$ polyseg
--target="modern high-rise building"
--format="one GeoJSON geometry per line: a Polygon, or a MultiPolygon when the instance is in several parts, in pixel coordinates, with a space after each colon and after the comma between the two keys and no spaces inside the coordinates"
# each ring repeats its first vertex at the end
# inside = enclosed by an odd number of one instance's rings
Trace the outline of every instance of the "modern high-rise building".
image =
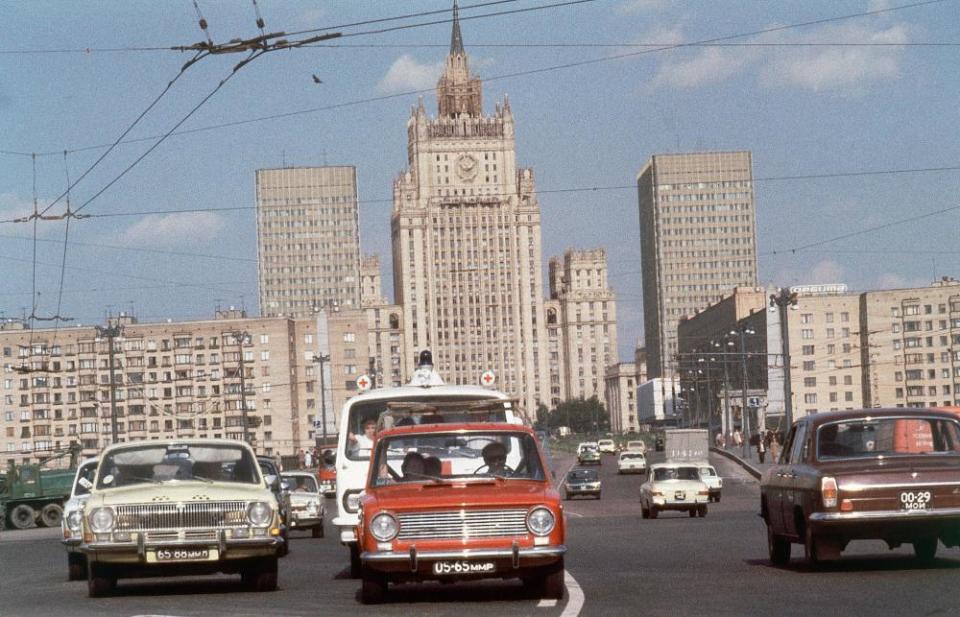
{"type": "Polygon", "coordinates": [[[431,348],[435,365],[448,383],[477,383],[483,370],[495,370],[499,388],[517,397],[525,411],[532,412],[539,401],[549,401],[544,315],[540,210],[532,170],[517,168],[513,116],[508,100],[497,104],[492,115],[482,113],[480,79],[470,72],[455,5],[452,37],[445,70],[437,85],[438,116],[429,117],[422,101],[413,108],[407,124],[409,168],[395,180],[392,231],[395,301],[402,306],[407,370],[410,375],[415,354],[431,348]]]}
{"type": "Polygon", "coordinates": [[[602,249],[580,251],[570,249],[565,252],[562,259],[554,256],[549,263],[550,297],[559,301],[560,309],[559,322],[563,331],[564,391],[565,398],[589,398],[596,395],[602,403],[606,400],[605,376],[607,367],[617,362],[616,298],[608,283],[606,251],[602,249]]]}
{"type": "Polygon", "coordinates": [[[640,221],[645,341],[649,377],[669,376],[676,372],[677,324],[682,317],[691,315],[728,294],[738,285],[757,286],[756,227],[750,152],[705,152],[699,153],[653,155],[637,175],[640,221]]]}
{"type": "Polygon", "coordinates": [[[259,305],[261,317],[306,317],[325,307],[360,308],[360,261],[357,182],[356,169],[351,166],[297,167],[256,170],[256,193],[258,253],[259,305]]]}

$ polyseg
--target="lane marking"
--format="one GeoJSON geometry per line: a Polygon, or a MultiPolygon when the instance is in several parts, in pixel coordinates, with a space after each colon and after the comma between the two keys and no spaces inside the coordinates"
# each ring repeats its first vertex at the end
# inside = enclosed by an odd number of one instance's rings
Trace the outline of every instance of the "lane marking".
{"type": "Polygon", "coordinates": [[[578,617],[583,606],[585,599],[582,589],[579,584],[569,572],[565,570],[565,584],[568,597],[568,601],[560,617],[578,617]]]}
{"type": "Polygon", "coordinates": [[[558,602],[556,599],[542,599],[537,603],[537,608],[542,608],[555,607],[558,602]]]}
{"type": "Polygon", "coordinates": [[[555,488],[558,490],[569,472],[579,463],[575,460],[560,477],[556,484],[555,488]]]}

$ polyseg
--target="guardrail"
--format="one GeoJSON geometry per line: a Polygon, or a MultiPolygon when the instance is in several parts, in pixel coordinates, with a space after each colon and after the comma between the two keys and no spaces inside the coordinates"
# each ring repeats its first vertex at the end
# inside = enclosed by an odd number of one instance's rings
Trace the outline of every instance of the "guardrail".
{"type": "Polygon", "coordinates": [[[737,463],[746,471],[755,478],[759,480],[762,476],[762,472],[732,452],[722,449],[714,447],[710,447],[710,451],[714,453],[725,457],[737,463]]]}

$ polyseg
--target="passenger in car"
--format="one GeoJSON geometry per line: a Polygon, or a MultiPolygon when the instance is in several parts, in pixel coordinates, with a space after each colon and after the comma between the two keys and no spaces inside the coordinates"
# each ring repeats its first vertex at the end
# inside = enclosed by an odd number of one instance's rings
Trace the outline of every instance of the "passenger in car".
{"type": "Polygon", "coordinates": [[[423,455],[417,452],[408,452],[405,456],[401,465],[402,480],[409,480],[422,479],[425,474],[425,464],[423,455]]]}

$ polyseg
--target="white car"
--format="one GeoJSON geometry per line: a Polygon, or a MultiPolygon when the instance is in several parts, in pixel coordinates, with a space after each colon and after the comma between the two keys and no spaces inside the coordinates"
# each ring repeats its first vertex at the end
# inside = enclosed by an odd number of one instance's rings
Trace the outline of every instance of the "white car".
{"type": "Polygon", "coordinates": [[[78,467],[74,479],[70,498],[64,505],[63,515],[61,521],[63,544],[66,550],[68,559],[68,581],[85,580],[87,576],[87,558],[79,549],[82,539],[82,525],[83,507],[89,497],[98,464],[98,459],[92,458],[83,461],[78,467]]]}
{"type": "Polygon", "coordinates": [[[647,468],[647,462],[644,454],[637,451],[624,451],[619,454],[618,461],[618,474],[631,473],[645,473],[647,468]]]}
{"type": "Polygon", "coordinates": [[[707,506],[709,499],[709,488],[700,479],[698,465],[690,463],[660,463],[648,467],[648,478],[640,490],[641,513],[643,518],[657,518],[659,512],[666,510],[687,511],[691,517],[707,515],[707,506]]]}
{"type": "Polygon", "coordinates": [[[313,538],[324,538],[325,504],[315,475],[309,472],[295,471],[293,472],[282,472],[281,477],[285,484],[284,488],[289,492],[290,506],[290,518],[288,525],[291,530],[311,530],[313,538]]]}
{"type": "Polygon", "coordinates": [[[577,448],[577,454],[579,455],[583,450],[588,449],[593,449],[598,450],[598,442],[581,442],[577,448]]]}
{"type": "Polygon", "coordinates": [[[646,453],[646,443],[642,440],[631,440],[627,441],[624,447],[624,451],[636,451],[642,453],[646,453]]]}
{"type": "Polygon", "coordinates": [[[708,486],[710,500],[716,502],[720,502],[723,483],[722,479],[718,474],[716,470],[712,465],[705,463],[698,463],[700,479],[708,486]]]}
{"type": "Polygon", "coordinates": [[[597,445],[598,449],[601,454],[614,454],[616,451],[616,445],[613,439],[601,439],[597,441],[597,445]]]}

